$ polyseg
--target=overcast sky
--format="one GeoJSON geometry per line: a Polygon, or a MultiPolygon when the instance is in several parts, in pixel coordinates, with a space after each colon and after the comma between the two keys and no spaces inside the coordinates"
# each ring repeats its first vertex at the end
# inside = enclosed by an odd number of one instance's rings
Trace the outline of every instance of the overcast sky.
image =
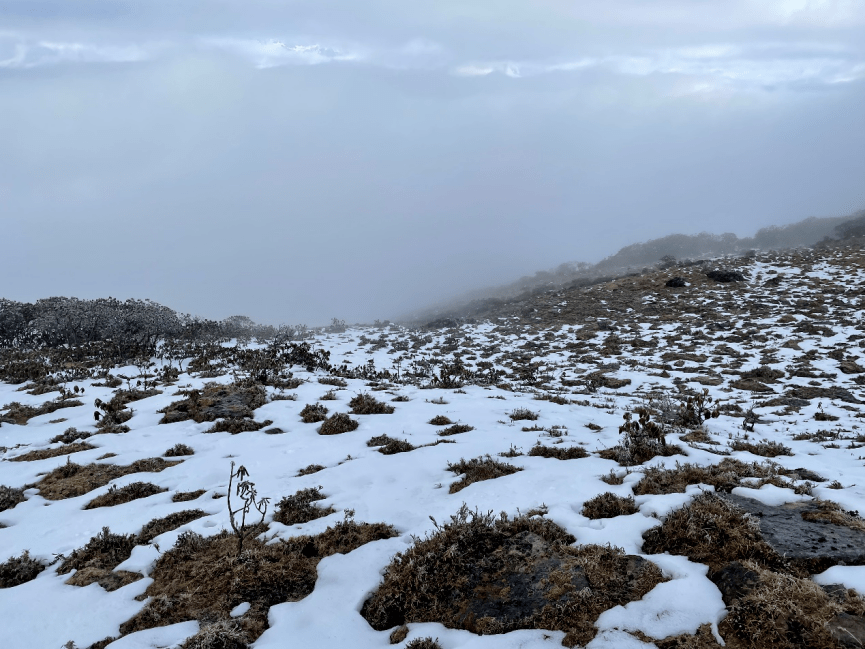
{"type": "Polygon", "coordinates": [[[628,244],[676,232],[729,231],[748,236],[763,226],[865,208],[865,3],[861,0],[235,0],[0,0],[0,297],[29,301],[54,295],[151,298],[179,310],[213,318],[245,313],[259,322],[324,324],[334,316],[356,322],[385,318],[479,286],[500,284],[567,261],[596,261],[628,244]]]}

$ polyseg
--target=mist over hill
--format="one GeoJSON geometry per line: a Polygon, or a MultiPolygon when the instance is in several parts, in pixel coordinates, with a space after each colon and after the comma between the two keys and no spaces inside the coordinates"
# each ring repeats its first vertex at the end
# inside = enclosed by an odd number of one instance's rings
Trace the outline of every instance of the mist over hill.
{"type": "Polygon", "coordinates": [[[570,285],[588,285],[626,274],[645,272],[660,265],[703,258],[745,254],[751,251],[782,250],[813,246],[822,241],[847,239],[865,234],[865,208],[845,216],[835,217],[810,217],[787,225],[763,227],[750,237],[740,237],[733,233],[716,234],[707,232],[692,235],[674,234],[629,245],[593,264],[585,262],[566,262],[548,270],[542,270],[507,284],[471,291],[448,301],[403,316],[400,320],[423,321],[435,318],[455,316],[475,310],[479,303],[509,299],[522,295],[570,285]]]}

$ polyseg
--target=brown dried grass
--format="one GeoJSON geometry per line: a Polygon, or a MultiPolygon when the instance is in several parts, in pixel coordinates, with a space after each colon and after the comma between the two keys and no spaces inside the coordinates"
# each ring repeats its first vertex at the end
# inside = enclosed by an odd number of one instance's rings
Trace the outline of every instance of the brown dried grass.
{"type": "Polygon", "coordinates": [[[448,470],[458,475],[465,474],[463,479],[450,485],[449,493],[454,494],[476,482],[489,480],[513,474],[522,470],[522,468],[494,460],[491,456],[487,455],[469,460],[461,459],[456,463],[448,463],[448,470]]]}

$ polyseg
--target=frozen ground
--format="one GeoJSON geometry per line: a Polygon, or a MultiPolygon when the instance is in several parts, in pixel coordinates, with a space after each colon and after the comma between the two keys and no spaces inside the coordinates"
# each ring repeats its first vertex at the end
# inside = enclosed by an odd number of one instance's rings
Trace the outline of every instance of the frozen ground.
{"type": "MultiPolygon", "coordinates": [[[[296,395],[296,399],[272,399],[253,413],[256,421],[270,420],[284,432],[204,433],[213,423],[180,422],[161,425],[159,410],[182,398],[176,391],[234,379],[230,370],[207,378],[184,371],[173,385],[158,385],[162,393],[133,403],[128,434],[96,434],[85,440],[97,448],[35,461],[10,461],[32,450],[63,447],[49,440],[71,427],[94,433],[94,400],[110,401],[114,389],[92,386],[96,379],[68,382],[66,389],[84,388],[83,405],[31,418],[26,425],[1,424],[0,486],[28,487],[25,501],[0,513],[0,563],[27,550],[43,564],[83,546],[106,526],[114,533],[137,533],[150,520],[196,506],[208,514],[140,546],[116,569],[142,573],[146,577],[109,593],[99,585],[69,586],[55,563],[26,584],[0,590],[0,646],[8,649],[82,647],[119,634],[119,625],[140,611],[154,561],[187,529],[208,536],[230,526],[225,500],[231,460],[246,467],[260,495],[278,499],[319,484],[334,514],[292,527],[271,521],[268,533],[283,538],[320,533],[353,509],[356,521],[393,524],[400,536],[322,559],[313,593],[301,600],[271,607],[268,628],[253,647],[385,648],[390,632],[373,630],[359,613],[393,555],[433,530],[466,503],[473,510],[515,513],[546,505],[547,517],[575,536],[578,544],[611,544],[640,555],[643,533],[700,491],[695,484],[683,494],[637,496],[638,513],[593,521],[580,514],[585,501],[603,492],[630,495],[643,467],[626,467],[597,453],[618,445],[623,416],[651,394],[681,395],[706,389],[723,413],[703,424],[711,442],[681,442],[685,429],[671,429],[666,442],[680,445],[686,456],[655,457],[645,465],[714,464],[727,457],[763,462],[766,458],[728,448],[732,442],[777,441],[793,453],[772,458],[784,469],[806,468],[826,478],[805,495],[772,485],[735,492],[774,504],[818,497],[838,502],[845,510],[865,511],[865,479],[859,358],[863,336],[862,269],[841,252],[816,259],[775,256],[741,263],[745,284],[717,285],[681,271],[692,286],[672,292],[657,277],[650,290],[618,282],[620,291],[648,308],[612,310],[606,319],[591,315],[570,323],[517,316],[429,332],[387,325],[317,333],[311,343],[331,352],[331,364],[390,371],[390,378],[349,378],[330,401],[320,398],[333,387],[317,382],[328,374],[291,368],[303,384],[289,391],[268,387],[268,395],[296,395]],[[194,454],[159,473],[133,473],[72,499],[49,500],[38,494],[40,476],[71,460],[82,465],[98,461],[125,466],[139,459],[159,457],[178,442],[194,448],[194,454]],[[348,400],[364,391],[395,407],[393,414],[353,415],[361,424],[354,432],[320,436],[317,423],[302,423],[299,412],[307,404],[323,403],[332,412],[349,412],[348,400]],[[475,484],[451,495],[448,486],[461,478],[448,470],[448,463],[490,455],[524,470],[475,484]],[[83,509],[94,497],[143,479],[168,491],[111,507],[83,509]],[[475,375],[461,387],[427,387],[455,357],[475,375]],[[526,455],[538,441],[552,447],[582,446],[589,456],[569,461],[526,455]],[[438,414],[474,429],[448,438],[454,442],[433,446],[442,427],[426,423],[438,414]],[[366,442],[383,434],[423,448],[386,456],[366,442]],[[807,388],[843,388],[851,398],[807,397],[807,388]],[[795,407],[763,404],[797,393],[808,400],[795,407]],[[588,379],[597,371],[605,379],[630,380],[615,390],[588,379]],[[538,414],[537,421],[512,420],[510,414],[522,407],[538,414]],[[193,502],[172,502],[172,494],[204,489],[193,502]],[[760,420],[746,433],[743,416],[751,408],[760,420]],[[626,477],[619,486],[600,480],[612,472],[626,477]],[[782,375],[746,375],[762,366],[782,375]],[[323,465],[324,470],[298,476],[308,465],[323,465]],[[498,458],[513,447],[523,455],[498,458]]],[[[670,578],[637,602],[602,613],[592,648],[652,647],[648,639],[695,632],[702,624],[716,626],[726,613],[719,589],[706,577],[707,567],[676,555],[645,555],[670,578]]],[[[559,647],[564,633],[534,629],[484,637],[434,624],[409,624],[408,639],[436,636],[444,649],[559,647]]],[[[131,633],[108,646],[119,649],[177,646],[199,629],[197,621],[131,633]]],[[[836,565],[816,581],[842,583],[865,594],[865,567],[836,565]]],[[[1,384],[0,404],[42,405],[56,394],[30,395],[17,385],[1,384]]],[[[577,296],[544,298],[561,310],[577,296]]],[[[137,368],[113,368],[112,374],[136,376],[137,368]]],[[[593,300],[612,288],[594,287],[593,300]]]]}

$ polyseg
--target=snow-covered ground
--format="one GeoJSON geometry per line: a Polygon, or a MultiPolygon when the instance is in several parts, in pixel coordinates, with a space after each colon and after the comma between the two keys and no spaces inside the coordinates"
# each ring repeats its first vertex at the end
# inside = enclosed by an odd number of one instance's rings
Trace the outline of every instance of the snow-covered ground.
{"type": "MultiPolygon", "coordinates": [[[[271,420],[284,434],[257,432],[203,434],[212,423],[160,423],[159,410],[182,398],[175,395],[179,387],[201,388],[210,381],[231,382],[231,375],[206,379],[185,373],[161,394],[133,402],[128,434],[97,434],[85,440],[98,448],[72,454],[75,463],[107,462],[125,466],[139,459],[159,457],[178,442],[191,446],[195,453],[162,472],[129,474],[75,499],[47,500],[31,487],[24,502],[0,514],[0,563],[25,551],[44,563],[83,546],[106,525],[115,533],[137,533],[147,521],[196,506],[209,514],[138,547],[117,569],[140,572],[146,577],[110,593],[95,583],[85,587],[67,585],[54,564],[28,583],[0,590],[0,646],[7,648],[58,648],[72,641],[79,649],[112,635],[147,603],[135,599],[145,591],[155,559],[186,529],[208,536],[230,526],[225,500],[231,460],[246,467],[260,494],[276,500],[319,484],[334,514],[294,527],[271,521],[269,533],[284,538],[321,532],[354,509],[356,521],[393,524],[400,536],[321,560],[314,592],[303,600],[271,607],[268,628],[253,647],[383,648],[389,646],[389,632],[374,631],[359,613],[393,555],[435,529],[431,520],[446,521],[465,503],[474,510],[515,513],[546,505],[549,518],[575,536],[578,544],[611,544],[640,555],[643,533],[701,490],[693,485],[683,494],[637,496],[638,514],[591,521],[580,513],[586,500],[608,491],[627,497],[641,476],[639,466],[628,469],[595,453],[619,443],[622,417],[650,393],[707,389],[715,402],[732,406],[703,426],[718,445],[684,444],[673,431],[666,442],[680,445],[687,456],[655,457],[648,466],[719,462],[729,442],[745,440],[741,414],[753,406],[760,419],[748,440],[778,440],[794,453],[772,459],[786,469],[804,467],[826,478],[809,496],[771,485],[735,491],[771,504],[820,497],[865,513],[865,453],[856,442],[863,415],[859,404],[817,397],[795,412],[759,403],[799,387],[842,387],[861,399],[862,389],[828,352],[841,348],[846,361],[858,358],[864,312],[857,289],[863,273],[829,257],[805,270],[765,259],[746,265],[747,286],[705,285],[671,320],[662,316],[611,316],[611,330],[586,324],[527,325],[514,319],[460,326],[457,330],[413,332],[399,327],[355,327],[339,333],[318,333],[311,343],[331,352],[331,363],[400,371],[403,379],[431,361],[433,370],[457,354],[470,369],[484,360],[502,372],[497,385],[467,384],[458,389],[424,388],[430,377],[408,381],[349,379],[333,400],[319,401],[331,387],[317,382],[326,373],[293,368],[294,376],[307,381],[292,391],[296,400],[271,400],[255,412],[255,421],[271,420]],[[365,391],[395,407],[394,414],[352,415],[361,425],[352,432],[325,437],[299,418],[302,407],[321,401],[332,412],[349,412],[348,400],[365,391]],[[461,478],[447,470],[449,462],[506,452],[513,446],[525,454],[501,459],[524,470],[449,493],[448,486],[461,478]],[[420,446],[441,440],[429,420],[439,414],[475,429],[449,438],[455,442],[385,456],[366,443],[381,434],[420,446]],[[169,491],[116,506],[82,509],[95,496],[143,479],[169,491]],[[731,387],[741,373],[762,366],[785,374],[760,393],[731,387]],[[583,446],[589,457],[565,461],[526,454],[539,441],[546,445],[583,446]],[[608,377],[631,380],[623,388],[586,391],[582,378],[601,367],[608,377]],[[801,300],[819,298],[823,311],[813,326],[832,330],[807,333],[801,300]],[[539,414],[537,421],[512,421],[509,414],[522,407],[539,414]],[[196,501],[173,503],[174,492],[206,490],[196,501]],[[600,479],[612,471],[627,475],[619,486],[600,479]],[[748,306],[769,296],[774,301],[756,315],[748,306]],[[812,376],[792,376],[805,356],[812,376]],[[535,397],[553,393],[571,402],[564,405],[535,397]],[[300,477],[297,472],[314,463],[326,469],[300,477]],[[534,378],[520,378],[518,368],[535,365],[534,378]],[[782,275],[781,288],[766,288],[765,280],[782,275]],[[724,316],[703,319],[701,304],[724,316]],[[815,421],[819,412],[839,417],[834,421],[815,421]],[[821,282],[840,288],[830,298],[821,282]],[[698,360],[674,360],[673,351],[698,360]],[[627,346],[635,338],[652,344],[627,346]],[[826,430],[812,442],[804,436],[826,430]],[[725,311],[724,301],[739,306],[725,311]]],[[[639,601],[602,613],[592,648],[654,647],[627,632],[637,630],[654,639],[695,631],[702,623],[716,626],[726,611],[719,590],[707,577],[707,567],[678,556],[647,555],[669,578],[639,601]]],[[[65,385],[84,389],[83,405],[32,418],[26,425],[3,424],[0,428],[0,485],[22,488],[67,461],[67,456],[27,462],[8,461],[28,451],[62,446],[48,441],[70,427],[94,432],[94,400],[109,401],[114,391],[87,380],[65,385]]],[[[535,629],[484,637],[434,624],[409,624],[409,639],[432,635],[445,649],[558,647],[564,634],[535,629]]],[[[133,633],[108,645],[113,649],[176,647],[199,629],[197,621],[133,633]]],[[[842,583],[865,593],[865,568],[836,565],[822,581],[842,583]]],[[[0,404],[41,405],[55,394],[29,395],[17,385],[0,384],[0,404]]],[[[729,451],[731,457],[751,462],[766,460],[745,451],[729,451]]],[[[670,300],[660,291],[642,298],[647,303],[670,300]]],[[[136,367],[112,369],[113,374],[136,375],[136,367]]]]}

